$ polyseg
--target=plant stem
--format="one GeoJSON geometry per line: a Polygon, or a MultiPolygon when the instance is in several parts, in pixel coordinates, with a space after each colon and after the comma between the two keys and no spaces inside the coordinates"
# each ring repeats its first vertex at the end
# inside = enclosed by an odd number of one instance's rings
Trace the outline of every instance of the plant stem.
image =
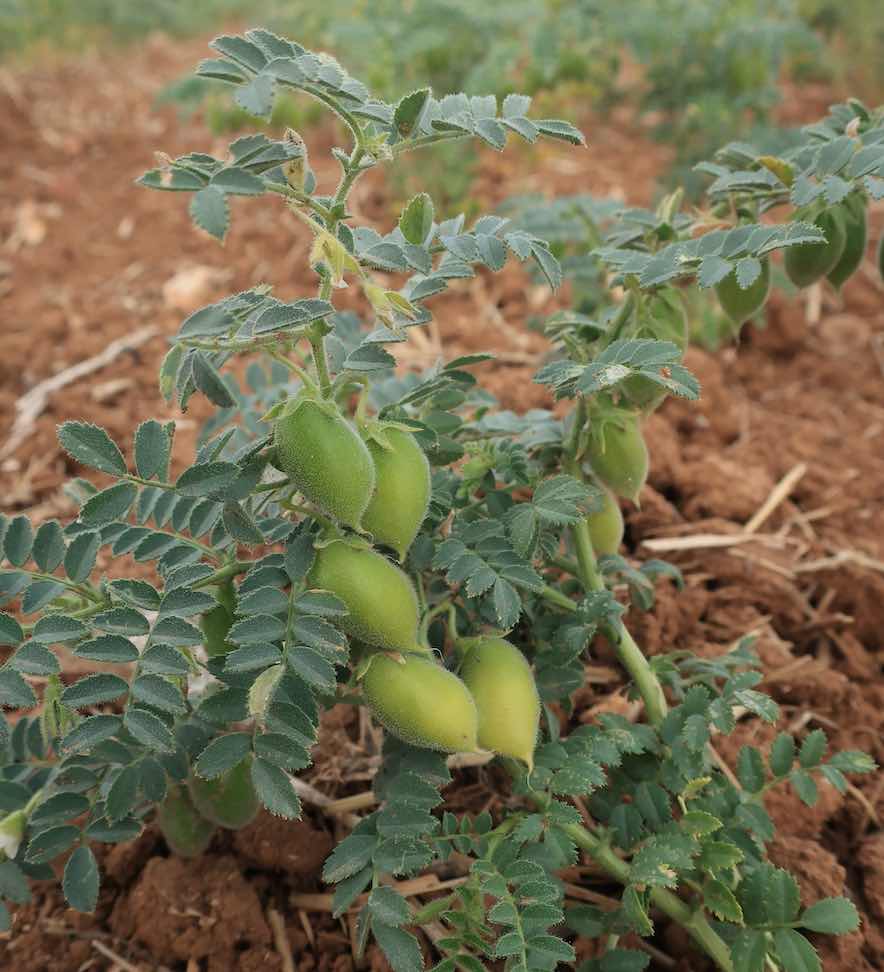
{"type": "MultiPolygon", "coordinates": [[[[619,620],[602,626],[602,630],[611,642],[619,661],[631,676],[643,700],[648,719],[655,726],[659,726],[667,714],[668,708],[661,684],[643,653],[624,624],[619,620]]],[[[586,520],[582,520],[571,528],[577,554],[581,578],[588,590],[596,591],[604,590],[604,582],[599,570],[586,520]]]]}
{"type": "Polygon", "coordinates": [[[576,578],[579,576],[579,566],[576,561],[568,557],[559,555],[551,557],[547,560],[551,565],[558,568],[576,578]]]}
{"type": "Polygon", "coordinates": [[[571,527],[571,534],[574,542],[579,568],[579,575],[588,591],[601,591],[605,589],[604,581],[598,566],[587,521],[585,517],[571,527]]]}
{"type": "MultiPolygon", "coordinates": [[[[662,686],[646,658],[620,619],[602,625],[602,630],[611,643],[620,662],[632,678],[643,700],[648,720],[653,726],[659,726],[667,714],[668,708],[662,686]]],[[[570,528],[578,561],[580,578],[586,590],[596,592],[605,590],[604,580],[599,570],[587,520],[584,518],[570,528]]],[[[582,471],[574,450],[564,463],[565,470],[576,478],[583,480],[582,471]]],[[[585,413],[579,406],[575,416],[575,423],[568,445],[574,447],[579,440],[578,424],[585,413]]]]}
{"type": "Polygon", "coordinates": [[[25,569],[26,573],[36,580],[48,581],[60,584],[68,590],[77,594],[88,601],[98,602],[102,600],[101,594],[90,586],[73,582],[65,578],[54,575],[54,574],[37,571],[33,571],[25,569]]]}
{"type": "Polygon", "coordinates": [[[284,196],[310,208],[314,213],[324,220],[329,220],[329,210],[320,204],[311,196],[304,192],[300,192],[286,184],[274,183],[269,182],[265,184],[267,190],[278,194],[284,196]]]}
{"type": "Polygon", "coordinates": [[[301,90],[315,98],[323,103],[342,119],[349,129],[357,147],[364,152],[365,134],[357,118],[341,106],[340,102],[324,94],[320,89],[304,86],[299,86],[301,90]]]}
{"type": "MultiPolygon", "coordinates": [[[[93,603],[81,609],[74,611],[66,612],[66,616],[72,618],[79,620],[83,620],[110,609],[114,606],[110,599],[106,599],[100,602],[93,603]]],[[[26,634],[30,634],[35,628],[36,622],[22,625],[22,629],[26,634]]]]}
{"type": "Polygon", "coordinates": [[[306,371],[280,351],[274,349],[267,352],[269,356],[280,363],[290,371],[297,375],[305,386],[309,389],[313,384],[312,380],[306,371]]]}
{"type": "Polygon", "coordinates": [[[245,573],[252,567],[254,562],[248,561],[236,561],[220,568],[210,575],[192,584],[192,588],[196,590],[204,587],[211,586],[232,578],[240,574],[245,573]]]}
{"type": "Polygon", "coordinates": [[[320,324],[311,329],[309,336],[313,357],[314,365],[316,369],[321,394],[323,398],[331,398],[332,388],[323,336],[320,324]]]}
{"type": "Polygon", "coordinates": [[[557,589],[548,585],[545,585],[539,592],[542,597],[567,611],[574,612],[578,610],[577,605],[572,599],[557,589]]]}
{"type": "Polygon", "coordinates": [[[394,157],[406,152],[412,151],[434,145],[444,141],[448,142],[469,137],[469,133],[447,133],[442,133],[422,136],[396,143],[392,147],[392,153],[394,157]]]}
{"type": "MultiPolygon", "coordinates": [[[[654,905],[684,928],[723,972],[734,972],[729,948],[709,924],[703,912],[692,908],[678,897],[664,888],[653,888],[649,895],[654,905]]],[[[630,873],[628,864],[618,857],[606,843],[578,823],[564,826],[564,831],[612,877],[624,885],[630,884],[630,873]]]]}
{"type": "Polygon", "coordinates": [[[605,630],[606,635],[611,641],[621,663],[632,677],[643,700],[647,716],[651,724],[658,728],[666,717],[668,708],[662,686],[646,658],[623,623],[619,621],[614,625],[607,626],[605,630]]]}
{"type": "MultiPolygon", "coordinates": [[[[445,599],[425,613],[419,628],[419,641],[424,644],[428,644],[427,639],[428,631],[431,623],[437,616],[445,612],[449,612],[449,618],[453,613],[454,608],[450,599],[445,599]]],[[[449,629],[452,627],[449,622],[449,629]]]]}
{"type": "Polygon", "coordinates": [[[334,226],[341,218],[333,211],[345,202],[349,192],[362,171],[361,162],[366,153],[361,146],[357,145],[352,152],[333,201],[327,226],[330,232],[334,232],[334,226]]]}

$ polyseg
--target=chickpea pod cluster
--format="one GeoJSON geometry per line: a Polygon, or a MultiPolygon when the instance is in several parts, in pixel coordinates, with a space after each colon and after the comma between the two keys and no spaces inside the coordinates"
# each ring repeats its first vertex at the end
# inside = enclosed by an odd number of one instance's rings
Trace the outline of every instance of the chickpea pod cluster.
{"type": "MultiPolygon", "coordinates": [[[[529,664],[518,648],[500,639],[488,639],[463,650],[460,677],[439,662],[419,634],[419,606],[414,586],[406,573],[364,539],[336,536],[320,541],[308,579],[309,586],[331,592],[348,608],[338,625],[370,652],[360,682],[363,695],[376,719],[391,732],[411,744],[455,753],[489,749],[532,765],[541,706],[529,664]]],[[[374,421],[357,427],[330,405],[306,400],[276,424],[275,438],[280,466],[308,500],[342,524],[369,535],[374,542],[394,551],[400,562],[404,560],[426,514],[430,496],[429,463],[413,435],[402,426],[374,421]]]]}
{"type": "MultiPolygon", "coordinates": [[[[277,464],[321,516],[336,522],[319,537],[307,582],[311,588],[332,592],[347,609],[336,622],[363,652],[358,676],[362,695],[376,719],[389,731],[410,744],[447,752],[491,751],[532,768],[542,706],[531,668],[520,648],[499,636],[457,639],[458,665],[453,672],[434,655],[421,631],[418,597],[409,575],[373,544],[392,550],[401,564],[426,517],[430,494],[429,464],[415,437],[403,426],[380,421],[353,423],[332,403],[305,396],[284,411],[273,429],[277,464]]],[[[613,405],[593,424],[585,455],[601,489],[601,505],[586,515],[593,546],[599,554],[616,554],[623,538],[623,520],[617,496],[635,500],[646,478],[648,457],[640,426],[641,414],[656,406],[651,388],[637,382],[623,405],[613,405]]],[[[174,840],[178,830],[198,844],[217,826],[235,829],[250,821],[256,804],[246,762],[214,780],[195,779],[170,797],[165,813],[174,840]],[[193,822],[197,817],[206,823],[209,831],[193,822]]],[[[234,648],[226,639],[235,615],[235,595],[229,584],[216,589],[218,605],[202,617],[207,651],[211,659],[234,648]]],[[[644,325],[681,343],[685,332],[683,305],[676,294],[665,294],[647,310],[644,325]]]]}

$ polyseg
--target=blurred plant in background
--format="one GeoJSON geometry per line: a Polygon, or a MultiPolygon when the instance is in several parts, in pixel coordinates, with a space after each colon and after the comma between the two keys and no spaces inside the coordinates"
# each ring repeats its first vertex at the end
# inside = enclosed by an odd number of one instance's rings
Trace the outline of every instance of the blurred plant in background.
{"type": "Polygon", "coordinates": [[[884,83],[884,7],[879,0],[852,0],[848,3],[837,0],[798,0],[799,14],[811,28],[819,32],[829,49],[828,59],[835,77],[843,87],[849,86],[861,95],[874,100],[880,96],[881,87],[884,83]]]}
{"type": "MultiPolygon", "coordinates": [[[[600,115],[623,100],[636,105],[658,138],[675,146],[675,163],[667,181],[684,187],[690,199],[702,188],[691,167],[727,139],[742,138],[774,154],[788,149],[797,136],[772,125],[772,113],[782,97],[782,78],[846,84],[873,97],[884,76],[884,3],[867,0],[661,0],[513,0],[509,3],[476,4],[471,0],[327,0],[321,5],[280,0],[163,0],[0,0],[0,57],[26,56],[46,46],[74,49],[111,40],[130,42],[155,29],[178,35],[220,29],[225,22],[260,20],[282,33],[295,31],[306,41],[334,53],[346,50],[353,66],[383,98],[427,82],[436,90],[492,91],[500,98],[516,89],[543,96],[545,110],[553,113],[587,106],[600,115]]],[[[190,78],[169,84],[159,101],[176,103],[184,113],[201,112],[213,133],[226,134],[254,126],[256,120],[234,104],[229,93],[200,79],[190,78]]],[[[460,152],[456,167],[441,157],[437,169],[445,178],[422,172],[420,180],[445,208],[469,210],[476,155],[460,152]]],[[[317,121],[317,108],[282,99],[264,129],[279,134],[286,126],[302,130],[317,121]]],[[[414,193],[416,161],[398,171],[392,188],[394,206],[414,193]]]]}
{"type": "Polygon", "coordinates": [[[779,84],[784,71],[797,65],[823,72],[827,55],[820,39],[801,18],[795,0],[637,0],[630,4],[626,20],[611,16],[611,27],[618,41],[625,45],[640,66],[642,77],[638,95],[641,108],[655,114],[655,135],[676,147],[676,165],[670,181],[684,186],[690,195],[697,195],[701,182],[691,173],[692,166],[726,140],[749,135],[756,142],[780,98],[779,84]]]}
{"type": "Polygon", "coordinates": [[[108,41],[131,42],[154,30],[160,30],[173,35],[184,35],[202,32],[213,22],[219,26],[228,18],[251,14],[268,4],[257,0],[150,0],[141,3],[130,0],[0,0],[0,58],[16,55],[29,56],[47,48],[78,49],[108,41]]]}

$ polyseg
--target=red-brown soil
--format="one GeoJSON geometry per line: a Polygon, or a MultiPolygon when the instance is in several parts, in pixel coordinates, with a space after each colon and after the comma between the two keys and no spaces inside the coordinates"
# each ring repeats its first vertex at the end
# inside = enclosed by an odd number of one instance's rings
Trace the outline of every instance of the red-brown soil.
{"type": "MultiPolygon", "coordinates": [[[[688,361],[704,385],[700,403],[669,402],[647,425],[653,470],[640,507],[628,513],[627,553],[649,557],[644,540],[726,533],[740,542],[659,554],[682,567],[688,587],[680,594],[663,583],[653,612],[628,618],[638,640],[650,653],[680,649],[713,655],[751,631],[757,634],[768,690],[782,706],[785,725],[796,732],[822,727],[838,748],[861,748],[884,760],[884,682],[880,679],[884,598],[884,291],[869,262],[847,286],[843,303],[824,293],[820,310],[776,294],[765,331],[749,330],[740,346],[715,354],[692,350],[688,361]],[[799,466],[792,489],[746,541],[743,531],[780,480],[799,466]]],[[[202,43],[175,44],[152,38],[138,50],[0,75],[0,314],[4,326],[0,368],[0,451],[12,426],[17,402],[33,385],[103,350],[110,342],[149,324],[157,333],[139,348],[55,394],[19,446],[0,461],[0,509],[41,519],[75,512],[59,487],[79,469],[56,446],[54,426],[68,417],[104,424],[126,450],[137,422],[149,417],[177,419],[176,460],[186,461],[205,410],[198,401],[186,417],[163,405],[155,378],[167,342],[185,314],[207,301],[263,281],[278,282],[281,296],[306,295],[314,284],[303,275],[307,242],[287,214],[272,202],[235,204],[233,230],[224,249],[191,228],[182,198],[136,189],[131,180],[153,164],[153,153],[213,149],[204,129],[152,104],[157,91],[203,56],[202,43]]],[[[322,858],[345,825],[312,809],[313,817],[297,825],[262,817],[243,833],[217,837],[209,854],[194,863],[174,858],[151,829],[135,842],[102,853],[106,877],[95,917],[67,911],[55,886],[39,886],[31,904],[17,910],[11,935],[0,941],[0,969],[20,972],[132,969],[216,972],[284,969],[271,916],[279,914],[298,969],[352,970],[353,923],[335,920],[300,895],[326,893],[318,876],[322,858]]],[[[792,793],[776,793],[768,803],[781,831],[772,851],[774,861],[797,871],[806,902],[846,889],[864,915],[861,932],[821,945],[826,971],[872,972],[884,966],[884,782],[880,776],[855,781],[844,798],[825,788],[815,809],[803,808],[792,793]]],[[[429,364],[441,343],[449,357],[466,350],[497,350],[501,357],[482,376],[507,408],[548,405],[545,390],[529,381],[545,341],[522,325],[526,317],[553,306],[546,292],[512,268],[453,290],[436,304],[438,329],[403,357],[403,365],[429,364]]],[[[490,207],[505,196],[525,191],[615,193],[635,203],[648,202],[667,159],[624,110],[604,121],[582,118],[591,148],[581,151],[552,146],[482,157],[474,193],[490,207]]],[[[371,732],[348,711],[327,715],[310,782],[333,798],[367,790],[376,761],[371,732]]],[[[588,720],[601,708],[628,709],[622,681],[600,645],[577,700],[577,718],[588,720]]],[[[499,797],[495,772],[465,770],[446,794],[453,809],[493,808],[499,797]]],[[[375,172],[358,189],[353,207],[362,216],[387,224],[393,214],[382,172],[375,172]]],[[[719,753],[732,764],[740,744],[769,741],[771,730],[748,717],[719,753]]],[[[704,967],[675,928],[655,941],[686,970],[704,967]]],[[[321,161],[335,134],[325,128],[313,136],[311,156],[322,180],[334,179],[334,168],[321,161]]],[[[612,891],[590,868],[570,877],[598,892],[612,891]]],[[[826,95],[815,90],[806,98],[804,120],[814,117],[826,95]]],[[[376,950],[369,949],[367,967],[385,968],[376,950]]],[[[884,224],[880,206],[872,214],[876,239],[884,224]]]]}

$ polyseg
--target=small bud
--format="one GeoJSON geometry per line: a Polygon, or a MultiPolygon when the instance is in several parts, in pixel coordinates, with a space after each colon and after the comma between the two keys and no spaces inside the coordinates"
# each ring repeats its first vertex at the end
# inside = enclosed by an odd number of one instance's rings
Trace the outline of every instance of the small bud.
{"type": "Polygon", "coordinates": [[[377,316],[382,322],[386,326],[398,335],[402,333],[402,328],[398,320],[397,314],[413,320],[417,317],[417,310],[409,301],[396,291],[387,290],[364,279],[363,284],[363,290],[377,316]]]}
{"type": "Polygon", "coordinates": [[[248,694],[248,706],[250,715],[262,722],[275,689],[283,674],[283,664],[275,664],[261,673],[252,685],[248,694]]]}
{"type": "Polygon", "coordinates": [[[304,190],[308,160],[308,153],[306,145],[300,134],[292,128],[287,128],[284,135],[284,141],[300,151],[299,155],[287,161],[282,168],[289,186],[299,192],[304,190]]]}
{"type": "Polygon", "coordinates": [[[48,678],[44,691],[43,709],[40,716],[40,724],[41,732],[44,743],[47,747],[51,746],[55,740],[65,735],[76,724],[76,713],[61,703],[61,697],[64,687],[59,676],[53,675],[48,678]]]}
{"type": "Polygon", "coordinates": [[[9,814],[0,822],[0,850],[10,860],[15,858],[24,837],[27,821],[25,811],[20,809],[9,814]]]}
{"type": "Polygon", "coordinates": [[[327,267],[330,279],[334,288],[341,288],[346,287],[344,276],[346,272],[359,273],[359,265],[340,240],[327,231],[317,226],[315,230],[317,234],[310,252],[309,260],[312,266],[323,264],[327,267]]]}

